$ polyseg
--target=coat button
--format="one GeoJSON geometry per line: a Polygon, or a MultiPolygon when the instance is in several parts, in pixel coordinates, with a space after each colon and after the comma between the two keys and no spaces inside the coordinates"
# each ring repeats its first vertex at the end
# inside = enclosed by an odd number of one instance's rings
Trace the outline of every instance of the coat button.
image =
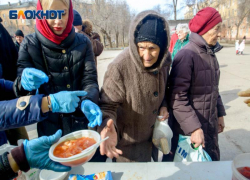
{"type": "Polygon", "coordinates": [[[68,69],[67,65],[66,67],[65,65],[64,70],[67,71],[68,69]]]}
{"type": "Polygon", "coordinates": [[[157,112],[159,111],[155,110],[154,109],[153,114],[157,114],[157,112]]]}
{"type": "Polygon", "coordinates": [[[63,118],[63,114],[60,114],[60,117],[63,118]]]}
{"type": "Polygon", "coordinates": [[[154,71],[153,74],[156,75],[160,72],[158,71],[154,71]]]}
{"type": "Polygon", "coordinates": [[[67,50],[62,50],[62,54],[63,52],[65,55],[66,51],[67,50]]]}
{"type": "Polygon", "coordinates": [[[69,83],[67,86],[68,89],[71,87],[69,83]]]}
{"type": "Polygon", "coordinates": [[[20,102],[20,107],[25,107],[26,106],[26,102],[25,101],[21,101],[23,102],[20,102]]]}
{"type": "Polygon", "coordinates": [[[157,97],[158,97],[158,92],[156,92],[158,91],[154,92],[154,96],[157,97]]]}

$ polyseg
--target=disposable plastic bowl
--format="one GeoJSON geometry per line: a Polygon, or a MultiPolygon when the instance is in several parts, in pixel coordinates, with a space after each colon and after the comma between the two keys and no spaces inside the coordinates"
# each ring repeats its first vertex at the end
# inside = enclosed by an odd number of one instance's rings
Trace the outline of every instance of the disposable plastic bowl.
{"type": "Polygon", "coordinates": [[[50,159],[56,162],[58,162],[66,166],[70,166],[73,167],[81,165],[87,162],[92,158],[95,153],[98,146],[94,148],[86,153],[83,152],[67,158],[59,158],[55,156],[54,155],[53,153],[55,148],[62,142],[69,140],[78,139],[84,137],[93,138],[96,142],[97,144],[101,139],[100,134],[95,131],[89,130],[81,130],[69,134],[65,136],[61,137],[59,141],[50,147],[49,154],[50,159]]]}
{"type": "Polygon", "coordinates": [[[246,178],[242,175],[240,173],[237,169],[239,168],[246,167],[250,167],[250,153],[243,153],[245,154],[241,154],[235,157],[232,163],[232,171],[233,175],[232,179],[235,180],[249,180],[246,178]]]}

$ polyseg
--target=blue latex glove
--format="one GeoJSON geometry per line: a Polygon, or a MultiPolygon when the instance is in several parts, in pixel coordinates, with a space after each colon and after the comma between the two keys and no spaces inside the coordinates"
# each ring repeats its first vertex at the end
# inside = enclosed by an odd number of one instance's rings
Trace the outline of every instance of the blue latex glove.
{"type": "Polygon", "coordinates": [[[31,168],[46,169],[58,172],[63,172],[70,171],[72,167],[65,166],[60,164],[60,163],[52,161],[49,157],[48,153],[51,146],[59,140],[62,134],[62,130],[58,130],[54,135],[50,136],[44,136],[30,141],[26,140],[23,142],[25,154],[28,162],[31,168]]]}
{"type": "Polygon", "coordinates": [[[92,128],[98,125],[100,126],[102,122],[102,113],[98,105],[97,105],[91,101],[89,100],[83,100],[81,104],[81,109],[82,111],[85,115],[89,122],[88,126],[92,128]]]}
{"type": "Polygon", "coordinates": [[[61,92],[54,94],[48,95],[50,96],[52,111],[53,112],[71,113],[75,111],[75,110],[78,106],[80,99],[78,96],[86,96],[87,94],[87,92],[83,91],[61,91],[61,92]]]}
{"type": "Polygon", "coordinates": [[[34,68],[25,68],[23,71],[21,78],[21,84],[24,89],[28,91],[36,90],[37,89],[43,84],[48,82],[49,80],[48,76],[42,71],[38,70],[34,68]]]}

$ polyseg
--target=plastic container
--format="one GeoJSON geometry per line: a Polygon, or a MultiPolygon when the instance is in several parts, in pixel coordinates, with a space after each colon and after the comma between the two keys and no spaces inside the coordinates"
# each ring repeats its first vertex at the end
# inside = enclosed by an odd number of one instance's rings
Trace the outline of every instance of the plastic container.
{"type": "Polygon", "coordinates": [[[40,180],[64,180],[64,179],[68,174],[68,172],[56,172],[48,170],[43,170],[41,171],[39,176],[40,180]]]}
{"type": "Polygon", "coordinates": [[[233,176],[232,179],[235,180],[250,180],[246,178],[242,175],[240,173],[237,169],[239,168],[246,167],[250,167],[250,153],[244,153],[246,154],[241,154],[235,157],[232,163],[232,172],[233,176]]]}
{"type": "Polygon", "coordinates": [[[97,144],[101,139],[100,135],[98,132],[90,130],[82,130],[74,132],[62,137],[56,144],[52,145],[49,151],[49,155],[50,159],[56,162],[58,162],[66,166],[70,166],[73,167],[81,165],[87,162],[92,158],[95,153],[98,146],[97,146],[86,153],[84,152],[75,155],[67,158],[59,158],[53,155],[54,150],[58,144],[59,145],[62,142],[69,140],[78,139],[83,137],[87,137],[92,138],[96,141],[97,144]]]}

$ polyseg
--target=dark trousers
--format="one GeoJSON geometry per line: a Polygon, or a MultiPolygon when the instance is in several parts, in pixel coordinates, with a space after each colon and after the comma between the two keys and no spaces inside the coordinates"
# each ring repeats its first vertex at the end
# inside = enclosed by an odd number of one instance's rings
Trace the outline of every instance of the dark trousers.
{"type": "Polygon", "coordinates": [[[16,145],[17,147],[17,141],[20,139],[25,139],[29,140],[29,138],[25,127],[18,127],[20,128],[10,129],[5,131],[6,135],[8,140],[11,145],[16,145]]]}

